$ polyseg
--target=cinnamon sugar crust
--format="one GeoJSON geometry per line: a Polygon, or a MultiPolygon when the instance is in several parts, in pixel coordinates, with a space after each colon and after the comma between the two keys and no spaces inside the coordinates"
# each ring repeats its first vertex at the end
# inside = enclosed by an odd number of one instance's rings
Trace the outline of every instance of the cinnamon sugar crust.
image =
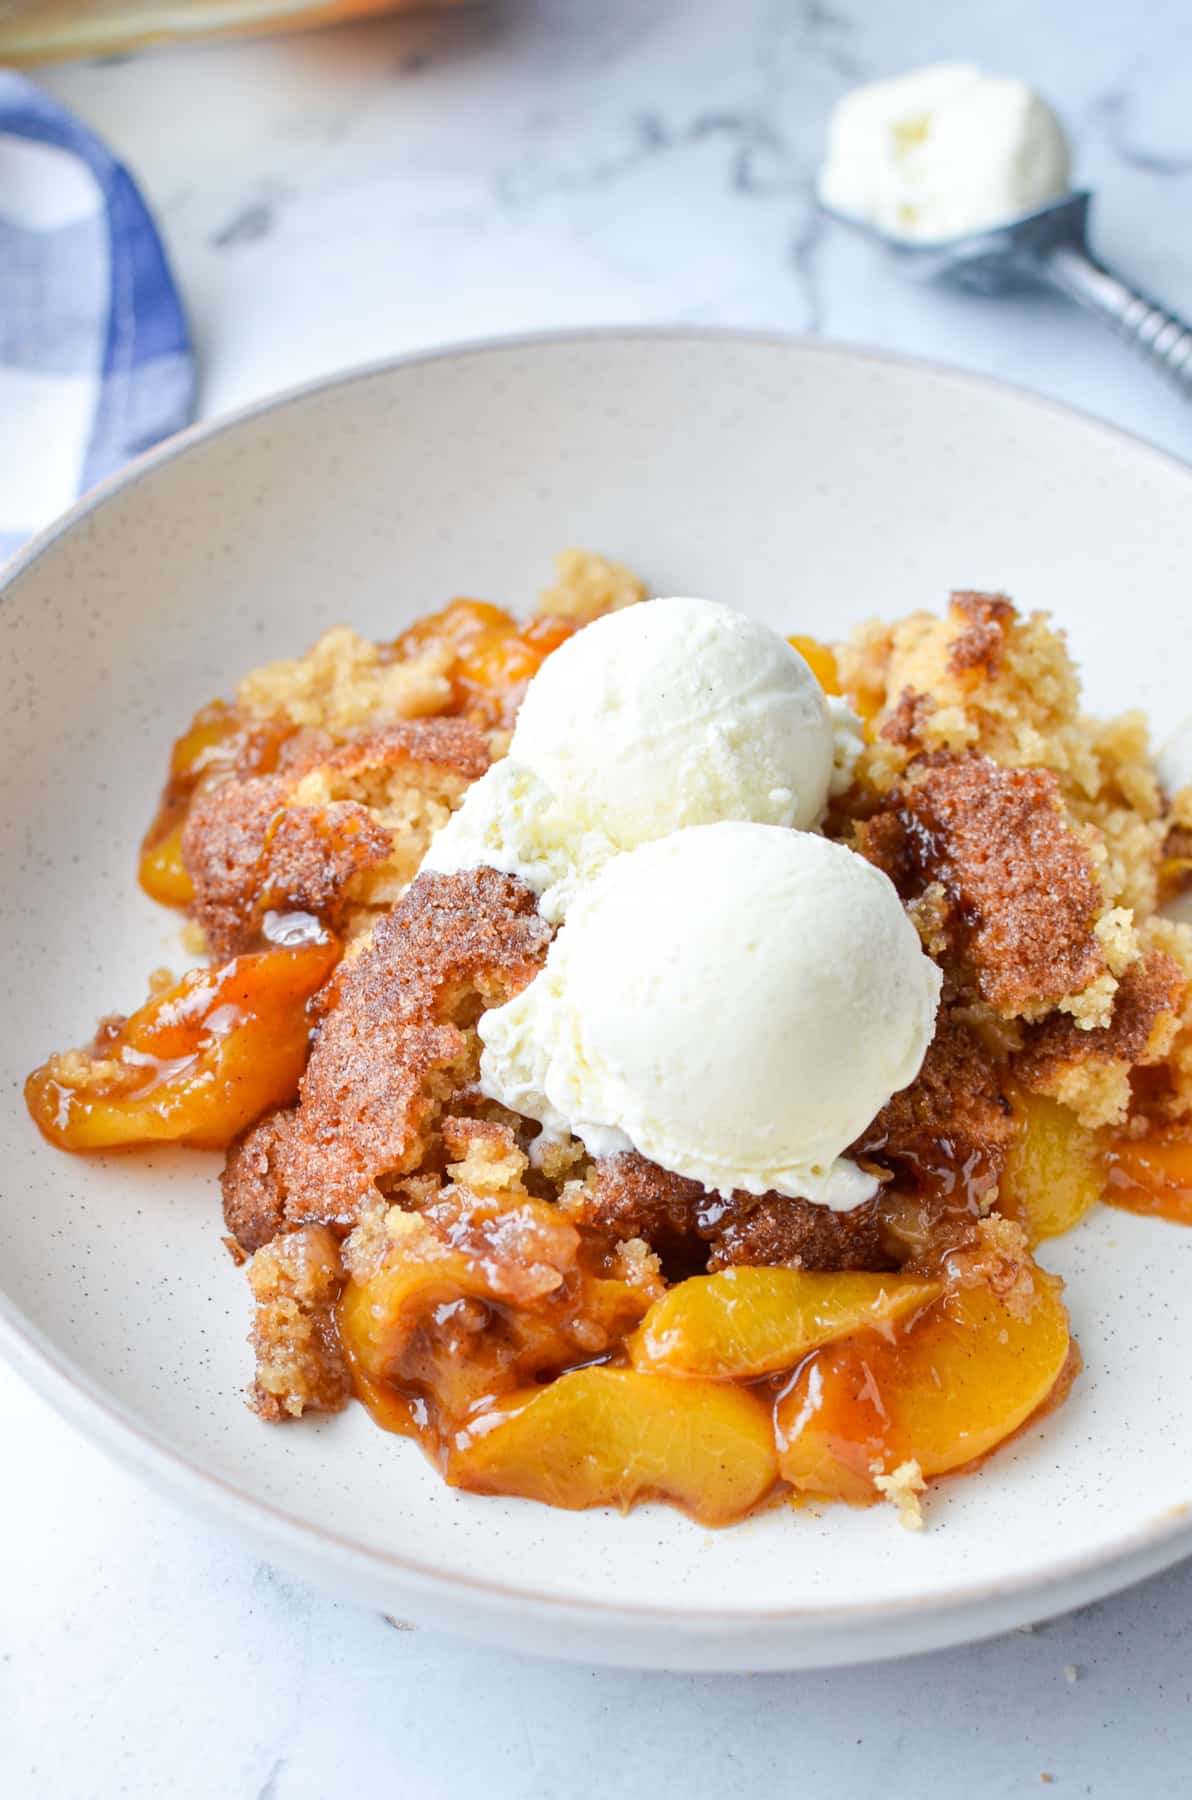
{"type": "Polygon", "coordinates": [[[284,1140],[293,1136],[297,1110],[290,1107],[265,1116],[229,1149],[220,1178],[225,1223],[233,1241],[246,1251],[257,1251],[285,1229],[286,1189],[282,1182],[285,1163],[284,1140]]]}
{"type": "Polygon", "coordinates": [[[864,827],[860,841],[908,899],[937,883],[949,905],[948,927],[955,970],[990,1004],[1009,1017],[1033,1016],[1084,990],[1106,971],[1105,955],[1094,928],[1103,903],[1089,848],[1068,822],[1055,774],[1043,769],[1007,769],[980,755],[941,756],[921,765],[893,793],[889,807],[894,822],[864,827]]]}
{"type": "Polygon", "coordinates": [[[926,733],[927,723],[936,707],[930,694],[916,693],[911,687],[905,687],[894,706],[888,711],[879,728],[879,735],[884,742],[908,749],[921,749],[926,733]]]}
{"type": "Polygon", "coordinates": [[[234,955],[253,945],[268,910],[307,910],[333,930],[342,930],[350,908],[394,897],[411,877],[433,830],[443,823],[469,784],[488,768],[488,752],[480,732],[462,719],[434,719],[396,723],[369,737],[329,750],[306,745],[275,773],[224,781],[194,802],[183,833],[183,860],[195,887],[191,911],[216,956],[234,955]],[[393,892],[381,895],[378,877],[387,871],[393,892]]]}
{"type": "Polygon", "coordinates": [[[257,1238],[277,1218],[288,1226],[317,1220],[350,1227],[381,1181],[417,1171],[429,1150],[431,1134],[446,1104],[475,1077],[479,1048],[474,1027],[481,1010],[501,1004],[526,985],[543,963],[552,932],[538,914],[533,892],[514,878],[484,868],[460,874],[419,876],[403,900],[379,920],[370,944],[337,974],[332,1002],[319,1027],[295,1109],[273,1115],[251,1130],[229,1156],[223,1179],[225,1214],[231,1232],[257,1238]]]}

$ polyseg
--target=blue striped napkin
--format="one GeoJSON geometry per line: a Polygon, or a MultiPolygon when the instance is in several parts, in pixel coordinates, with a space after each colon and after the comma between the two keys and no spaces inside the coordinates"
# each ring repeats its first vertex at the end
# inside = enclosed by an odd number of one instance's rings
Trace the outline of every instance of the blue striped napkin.
{"type": "Polygon", "coordinates": [[[26,79],[0,69],[0,559],[62,511],[74,498],[133,456],[188,423],[193,414],[194,382],[188,326],[155,226],[128,173],[95,136],[26,79]]]}

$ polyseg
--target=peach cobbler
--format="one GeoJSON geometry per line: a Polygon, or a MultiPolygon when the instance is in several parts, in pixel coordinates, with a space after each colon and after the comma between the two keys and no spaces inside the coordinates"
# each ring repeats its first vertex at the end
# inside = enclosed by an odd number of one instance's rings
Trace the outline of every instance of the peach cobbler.
{"type": "Polygon", "coordinates": [[[464,599],[381,644],[336,626],[302,657],[256,669],[179,737],[139,865],[145,891],[185,914],[191,973],[155,972],[139,1010],[103,1021],[89,1048],[54,1054],[26,1083],[29,1112],[52,1144],[81,1153],[170,1141],[221,1150],[225,1242],[252,1289],[253,1409],[270,1422],[341,1409],[355,1396],[386,1429],[418,1439],[452,1486],[576,1508],[663,1498],[710,1526],[734,1522],[774,1497],[892,1503],[912,1525],[928,1481],[972,1466],[1063,1399],[1081,1367],[1057,1280],[1034,1252],[1100,1202],[1192,1221],[1192,931],[1163,912],[1192,867],[1192,790],[1161,791],[1141,716],[1087,717],[1062,632],[997,594],[954,592],[944,611],[861,625],[841,644],[786,638],[707,600],[649,599],[636,576],[602,557],[571,551],[529,620],[464,599]]]}

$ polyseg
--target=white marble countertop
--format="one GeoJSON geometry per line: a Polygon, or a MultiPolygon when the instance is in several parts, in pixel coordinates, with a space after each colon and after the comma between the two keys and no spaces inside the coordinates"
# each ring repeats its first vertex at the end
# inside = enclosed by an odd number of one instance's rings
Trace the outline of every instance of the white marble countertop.
{"type": "MultiPolygon", "coordinates": [[[[1079,180],[1098,189],[1095,236],[1103,256],[1192,314],[1192,116],[1186,102],[1192,23],[1183,0],[1069,0],[938,7],[898,0],[497,0],[468,11],[257,44],[158,53],[43,72],[45,84],[94,123],[132,166],[157,212],[192,312],[208,417],[292,382],[415,346],[558,325],[677,320],[816,332],[992,371],[1103,415],[1184,455],[1192,454],[1192,412],[1094,324],[1045,296],[989,302],[906,288],[860,243],[817,220],[809,196],[826,109],[850,82],[943,56],[969,56],[1036,81],[1062,110],[1075,136],[1079,180]]],[[[1052,1776],[1058,1793],[1182,1795],[1192,1741],[1192,1565],[1036,1632],[894,1665],[816,1675],[698,1678],[551,1666],[469,1648],[329,1602],[263,1566],[133,1484],[1,1370],[0,1404],[10,1448],[0,1501],[0,1791],[19,1800],[170,1794],[176,1800],[307,1800],[364,1787],[435,1800],[480,1779],[495,1800],[630,1800],[655,1790],[701,1800],[729,1789],[847,1796],[1027,1793],[1052,1776]]]]}

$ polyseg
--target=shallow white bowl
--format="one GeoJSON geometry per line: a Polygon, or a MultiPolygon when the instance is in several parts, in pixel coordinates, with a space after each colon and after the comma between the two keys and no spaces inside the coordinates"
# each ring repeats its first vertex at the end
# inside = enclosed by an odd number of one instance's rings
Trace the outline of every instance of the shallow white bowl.
{"type": "Polygon", "coordinates": [[[388,1611],[552,1655],[690,1668],[801,1667],[892,1655],[984,1635],[1103,1594],[1192,1551],[1191,1232],[1105,1210],[1046,1253],[1063,1274],[1087,1368],[1068,1405],[971,1478],[935,1490],[925,1533],[901,1533],[890,1511],[771,1512],[715,1535],[662,1508],[575,1515],[448,1491],[413,1445],[377,1431],[358,1407],[330,1421],[267,1429],[244,1410],[246,1288],[221,1246],[215,1158],[183,1153],[76,1160],[47,1149],[23,1114],[20,1079],[51,1048],[84,1040],[101,1012],[137,1002],[149,968],[180,959],[174,921],[138,894],[132,868],[173,736],[194,709],[263,658],[294,652],[336,620],[381,637],[461,591],[524,606],[559,548],[580,541],[637,565],[656,591],[711,594],[789,629],[838,634],[854,619],[941,604],[950,586],[1004,587],[1025,607],[1050,607],[1070,632],[1095,708],[1148,707],[1161,733],[1186,705],[1192,474],[1137,442],[1012,390],[923,367],[806,345],[716,336],[630,334],[531,341],[416,359],[310,389],[166,446],[48,533],[10,574],[0,610],[0,1007],[4,1021],[0,1115],[0,1336],[43,1393],[145,1477],[325,1586],[388,1611]]]}

